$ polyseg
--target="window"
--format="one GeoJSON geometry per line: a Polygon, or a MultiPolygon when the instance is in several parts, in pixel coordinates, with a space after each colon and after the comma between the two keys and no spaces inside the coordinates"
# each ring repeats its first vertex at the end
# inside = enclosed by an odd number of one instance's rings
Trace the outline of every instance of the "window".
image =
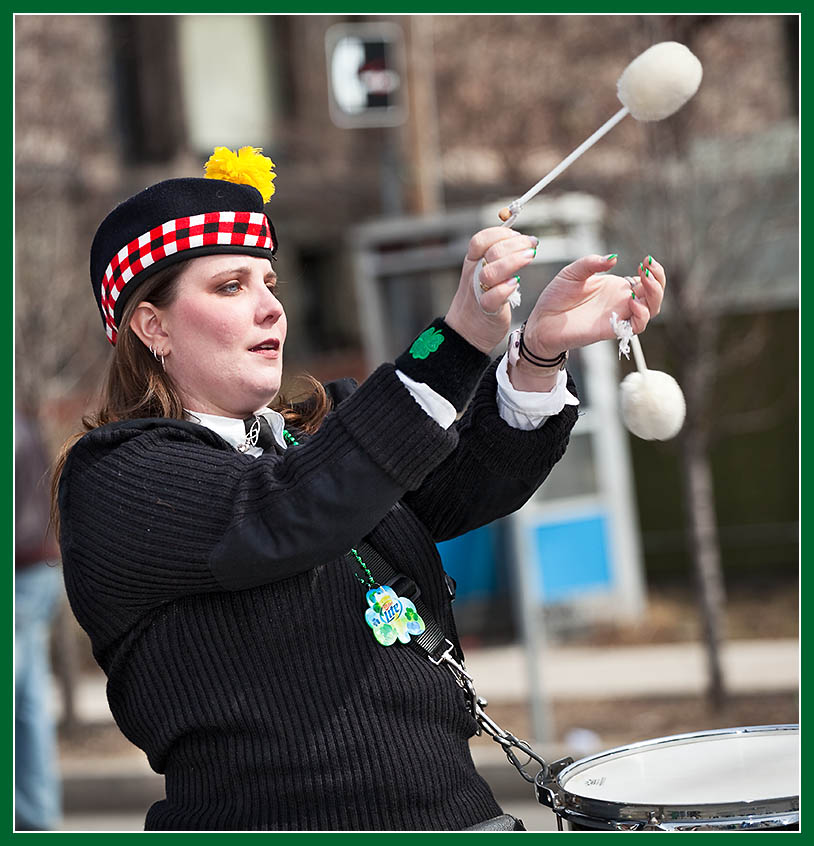
{"type": "Polygon", "coordinates": [[[178,15],[180,69],[184,111],[190,148],[198,152],[207,152],[220,145],[235,148],[245,145],[269,146],[273,135],[277,102],[273,68],[267,49],[273,18],[253,15],[178,15]]]}

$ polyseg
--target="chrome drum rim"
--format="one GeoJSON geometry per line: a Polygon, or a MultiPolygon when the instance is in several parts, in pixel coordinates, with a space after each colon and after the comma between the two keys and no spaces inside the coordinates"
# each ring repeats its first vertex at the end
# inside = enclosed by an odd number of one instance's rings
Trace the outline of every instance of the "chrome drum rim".
{"type": "Polygon", "coordinates": [[[571,763],[553,776],[540,773],[535,784],[538,801],[550,807],[559,816],[576,824],[601,830],[739,830],[779,828],[799,823],[799,795],[775,797],[754,801],[649,804],[606,800],[582,796],[563,787],[570,778],[604,761],[669,745],[684,744],[740,735],[770,735],[774,733],[799,733],[799,724],[749,726],[673,735],[618,747],[595,754],[571,763]]]}

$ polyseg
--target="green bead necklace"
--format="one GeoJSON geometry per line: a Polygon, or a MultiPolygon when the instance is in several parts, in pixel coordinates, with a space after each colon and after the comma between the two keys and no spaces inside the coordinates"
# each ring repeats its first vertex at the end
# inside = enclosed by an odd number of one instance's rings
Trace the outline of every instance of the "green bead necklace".
{"type": "MultiPolygon", "coordinates": [[[[369,606],[365,613],[365,621],[372,630],[377,641],[384,646],[389,646],[397,640],[403,643],[409,643],[411,635],[418,636],[425,630],[426,626],[411,600],[405,597],[399,597],[393,589],[386,585],[379,585],[375,580],[370,570],[354,547],[346,555],[353,568],[354,576],[366,589],[366,599],[369,606]],[[367,576],[367,580],[363,579],[357,572],[351,556],[363,570],[367,576]]],[[[283,438],[293,446],[298,446],[299,442],[284,427],[283,438]]]]}

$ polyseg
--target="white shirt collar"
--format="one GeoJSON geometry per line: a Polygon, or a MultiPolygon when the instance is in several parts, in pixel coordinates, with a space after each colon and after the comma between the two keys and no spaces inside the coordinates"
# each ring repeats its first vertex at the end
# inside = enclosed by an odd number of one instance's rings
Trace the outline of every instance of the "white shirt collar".
{"type": "MultiPolygon", "coordinates": [[[[192,412],[185,409],[185,413],[190,421],[207,427],[214,431],[235,448],[239,448],[245,443],[246,435],[245,426],[242,419],[221,416],[198,412],[192,412]]],[[[270,424],[275,440],[279,446],[285,449],[287,445],[283,435],[285,421],[281,413],[267,407],[254,412],[258,416],[263,416],[270,424]]],[[[245,454],[256,457],[262,454],[262,450],[258,447],[250,447],[245,454]]]]}

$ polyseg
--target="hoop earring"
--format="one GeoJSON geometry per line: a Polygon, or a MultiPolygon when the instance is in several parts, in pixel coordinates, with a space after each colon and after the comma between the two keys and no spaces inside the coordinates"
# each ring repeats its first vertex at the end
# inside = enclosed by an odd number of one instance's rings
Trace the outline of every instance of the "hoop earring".
{"type": "Polygon", "coordinates": [[[160,362],[163,370],[166,371],[165,358],[163,353],[159,353],[155,350],[152,344],[149,348],[155,359],[160,362]]]}

